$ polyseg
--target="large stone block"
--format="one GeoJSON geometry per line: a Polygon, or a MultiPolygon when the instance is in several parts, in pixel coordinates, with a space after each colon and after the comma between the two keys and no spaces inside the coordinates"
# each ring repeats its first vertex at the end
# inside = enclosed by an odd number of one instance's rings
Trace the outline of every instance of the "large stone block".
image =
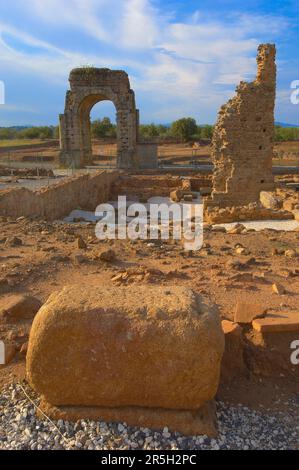
{"type": "Polygon", "coordinates": [[[275,195],[275,193],[268,191],[261,191],[260,196],[260,201],[263,206],[268,209],[280,209],[282,206],[282,202],[280,198],[275,195]]]}
{"type": "Polygon", "coordinates": [[[222,362],[221,373],[221,383],[229,384],[232,380],[238,376],[244,375],[246,369],[243,357],[244,353],[244,347],[243,332],[241,326],[236,323],[226,320],[222,320],[222,326],[225,337],[225,350],[222,362]]]}
{"type": "Polygon", "coordinates": [[[30,384],[48,403],[58,406],[137,407],[174,410],[196,410],[214,398],[218,387],[221,360],[224,348],[224,337],[217,310],[204,304],[199,296],[192,291],[182,287],[133,286],[129,288],[115,287],[92,287],[76,285],[53,294],[35,317],[30,335],[27,358],[27,373],[30,384]]]}
{"type": "Polygon", "coordinates": [[[41,302],[36,298],[29,295],[13,294],[8,295],[4,296],[0,299],[0,323],[3,319],[7,322],[12,322],[20,320],[32,319],[41,307],[41,302]]]}

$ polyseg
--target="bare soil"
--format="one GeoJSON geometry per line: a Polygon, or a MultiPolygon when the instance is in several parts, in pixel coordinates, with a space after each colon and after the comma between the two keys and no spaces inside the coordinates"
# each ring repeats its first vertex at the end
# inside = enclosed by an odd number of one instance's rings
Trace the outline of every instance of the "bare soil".
{"type": "MultiPolygon", "coordinates": [[[[94,285],[125,284],[129,290],[132,284],[157,283],[167,285],[180,283],[193,289],[207,300],[217,303],[222,319],[233,320],[235,307],[238,300],[261,302],[270,311],[281,311],[298,310],[299,300],[299,258],[286,258],[283,254],[285,250],[298,248],[299,232],[278,232],[270,230],[240,234],[205,232],[203,249],[191,255],[184,250],[181,242],[129,241],[118,240],[106,242],[97,240],[94,233],[94,225],[49,223],[24,219],[17,221],[1,218],[0,258],[1,267],[0,284],[0,295],[15,293],[31,294],[44,302],[52,292],[67,284],[84,283],[94,285]],[[101,262],[98,255],[103,248],[112,248],[116,255],[115,262],[101,262]],[[272,285],[276,281],[287,289],[284,295],[273,294],[272,285]],[[8,241],[17,236],[23,243],[19,246],[9,246],[8,241]],[[88,247],[79,250],[77,239],[80,235],[88,247]],[[246,249],[244,255],[238,255],[235,250],[239,243],[246,249]]],[[[250,372],[247,377],[242,377],[230,386],[220,385],[219,396],[234,403],[246,403],[252,406],[268,405],[279,406],[283,399],[298,394],[298,383],[289,377],[273,378],[260,378],[250,372]]],[[[0,339],[14,343],[18,351],[12,363],[0,369],[0,388],[7,383],[25,376],[25,355],[20,352],[21,346],[27,342],[31,325],[30,319],[9,323],[0,321],[0,339]]]]}
{"type": "MultiPolygon", "coordinates": [[[[9,162],[13,165],[13,162],[40,162],[41,160],[45,163],[50,162],[54,165],[58,165],[59,149],[59,143],[56,139],[52,141],[38,142],[33,141],[25,146],[15,147],[0,147],[0,161],[9,162]]],[[[211,145],[207,144],[201,144],[199,148],[193,149],[191,144],[168,144],[158,144],[158,156],[159,160],[168,164],[190,164],[191,161],[197,161],[200,163],[209,163],[211,158],[211,145]]],[[[299,165],[299,141],[276,143],[274,150],[274,165],[299,165]]],[[[93,143],[93,149],[94,161],[97,163],[115,165],[117,152],[116,143],[109,143],[96,139],[93,143]]]]}

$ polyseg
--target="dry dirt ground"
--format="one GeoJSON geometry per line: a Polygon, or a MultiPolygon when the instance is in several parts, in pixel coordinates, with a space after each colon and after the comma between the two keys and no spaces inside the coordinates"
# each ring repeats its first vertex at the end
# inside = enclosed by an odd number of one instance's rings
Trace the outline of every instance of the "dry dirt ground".
{"type": "MultiPolygon", "coordinates": [[[[23,148],[15,148],[11,150],[4,148],[0,148],[0,161],[11,162],[15,161],[22,162],[33,162],[42,160],[46,163],[53,163],[53,165],[57,165],[59,154],[59,142],[55,141],[42,143],[35,145],[32,140],[32,146],[28,145],[23,148]]],[[[209,163],[211,154],[211,146],[207,144],[201,144],[199,148],[194,150],[190,144],[162,144],[158,146],[158,156],[159,160],[166,163],[179,164],[188,164],[192,161],[198,161],[201,163],[209,163]]],[[[274,164],[279,165],[299,165],[299,141],[288,142],[276,143],[274,151],[274,164]]],[[[104,142],[96,139],[93,143],[93,151],[95,162],[103,164],[109,164],[114,165],[116,162],[116,144],[104,142]]]]}
{"type": "MultiPolygon", "coordinates": [[[[233,320],[235,308],[238,301],[261,303],[269,313],[298,311],[299,301],[299,257],[288,258],[283,254],[288,250],[298,250],[299,232],[280,232],[267,230],[260,232],[250,232],[239,234],[218,233],[213,231],[205,231],[203,249],[191,255],[187,254],[179,242],[135,241],[117,241],[101,242],[95,238],[94,225],[50,223],[24,219],[16,221],[2,218],[0,222],[0,296],[15,293],[30,294],[44,302],[52,292],[67,284],[82,282],[95,285],[124,284],[130,289],[130,285],[156,283],[167,285],[179,283],[190,287],[218,306],[223,319],[233,320]],[[114,250],[116,259],[112,262],[100,261],[99,253],[108,247],[114,250]],[[272,283],[282,284],[286,291],[282,296],[272,292],[272,283]],[[79,249],[77,239],[80,235],[84,241],[87,249],[79,249]],[[240,244],[244,247],[244,254],[236,253],[240,244]],[[13,244],[13,237],[20,238],[21,244],[13,244]]],[[[292,339],[299,339],[291,335],[283,340],[277,339],[267,347],[267,352],[278,351],[278,358],[265,356],[265,349],[258,355],[262,340],[247,327],[243,327],[247,347],[249,366],[246,376],[238,377],[231,384],[221,383],[219,393],[220,398],[227,402],[238,403],[258,407],[262,405],[281,408],[288,398],[298,397],[298,371],[296,378],[275,370],[278,362],[289,361],[290,351],[285,349],[292,339]]],[[[0,322],[0,338],[15,345],[17,352],[12,362],[5,367],[0,367],[0,388],[9,382],[23,378],[25,374],[25,354],[31,323],[30,319],[12,323],[0,322]]],[[[185,164],[196,158],[207,163],[210,158],[210,146],[202,146],[195,154],[188,145],[159,145],[159,158],[168,162],[185,164]]],[[[30,161],[31,156],[49,157],[55,165],[59,150],[57,144],[52,147],[27,148],[13,151],[10,156],[11,160],[30,161]]],[[[279,160],[274,160],[274,164],[299,164],[299,142],[277,144],[276,149],[280,155],[279,160]]],[[[116,145],[96,142],[94,146],[94,154],[100,157],[98,161],[103,164],[112,161],[116,153],[116,145]]],[[[8,158],[5,152],[0,154],[0,161],[8,158]]]]}
{"type": "MultiPolygon", "coordinates": [[[[156,283],[165,285],[178,284],[188,286],[219,306],[220,313],[223,319],[233,320],[237,300],[259,302],[270,312],[298,310],[299,300],[299,257],[285,258],[284,251],[298,248],[299,232],[280,232],[268,230],[238,234],[220,233],[205,230],[203,247],[199,252],[187,253],[179,241],[99,241],[95,236],[95,224],[67,223],[52,223],[30,220],[24,218],[14,221],[1,217],[0,250],[0,296],[13,293],[31,294],[44,302],[52,292],[67,284],[85,283],[94,285],[125,284],[129,290],[132,284],[156,283]],[[115,259],[109,262],[101,260],[99,256],[103,250],[112,249],[115,253],[115,259]],[[286,291],[282,296],[272,292],[272,283],[282,284],[286,291]],[[246,249],[241,256],[235,251],[240,244],[246,249]],[[78,248],[78,236],[85,242],[86,247],[78,248]]],[[[227,401],[255,406],[266,405],[279,406],[282,397],[294,397],[298,391],[298,382],[290,377],[280,374],[276,377],[261,378],[250,371],[247,376],[239,379],[232,385],[221,384],[219,396],[227,401]]],[[[0,368],[0,387],[10,382],[25,377],[25,353],[31,324],[31,320],[21,320],[10,323],[0,321],[0,339],[11,342],[16,346],[18,352],[8,366],[0,368]]],[[[251,331],[245,329],[249,347],[258,342],[251,331]]],[[[253,365],[253,369],[264,366],[253,365]]]]}

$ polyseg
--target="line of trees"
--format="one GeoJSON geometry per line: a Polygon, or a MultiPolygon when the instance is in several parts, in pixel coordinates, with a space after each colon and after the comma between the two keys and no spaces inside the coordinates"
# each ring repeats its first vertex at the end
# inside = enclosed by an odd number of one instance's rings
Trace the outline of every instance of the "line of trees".
{"type": "MultiPolygon", "coordinates": [[[[139,130],[140,136],[146,140],[156,140],[161,142],[165,141],[174,140],[181,142],[185,142],[205,140],[211,140],[213,134],[214,126],[210,125],[198,125],[194,119],[189,117],[177,120],[169,125],[155,124],[141,124],[139,130]]],[[[92,123],[92,136],[95,138],[116,138],[116,125],[111,123],[110,119],[106,117],[102,119],[97,120],[92,123]]],[[[275,142],[294,141],[299,140],[299,127],[282,127],[278,125],[275,128],[275,142]]]]}
{"type": "Polygon", "coordinates": [[[299,140],[299,127],[286,127],[276,126],[275,129],[275,141],[277,142],[292,141],[299,140]]]}
{"type": "MultiPolygon", "coordinates": [[[[146,140],[150,140],[165,141],[173,139],[182,142],[196,141],[202,139],[211,139],[213,131],[213,126],[209,125],[202,126],[198,126],[196,122],[193,118],[182,118],[182,119],[175,121],[169,126],[160,124],[141,124],[139,130],[140,136],[146,140]]],[[[105,118],[93,121],[91,125],[92,136],[95,138],[102,138],[106,137],[111,138],[116,138],[116,125],[111,123],[109,118],[105,117],[105,118]]]]}
{"type": "Polygon", "coordinates": [[[29,140],[34,139],[39,139],[44,140],[48,139],[59,138],[59,131],[58,126],[41,126],[37,127],[26,127],[22,128],[14,127],[4,128],[0,128],[0,140],[29,139],[29,140]]]}
{"type": "Polygon", "coordinates": [[[103,119],[99,119],[92,122],[91,125],[91,133],[93,138],[110,138],[115,139],[117,135],[117,130],[116,125],[112,123],[109,117],[104,117],[103,119]]]}
{"type": "MultiPolygon", "coordinates": [[[[145,140],[154,140],[161,142],[174,140],[178,142],[185,142],[205,140],[211,140],[213,133],[213,125],[198,125],[193,118],[188,117],[177,120],[169,125],[155,124],[141,124],[139,130],[140,136],[145,140]]],[[[0,128],[0,140],[27,139],[38,139],[42,140],[59,138],[59,130],[58,126],[42,126],[38,127],[18,127],[0,128]]],[[[112,123],[109,117],[103,117],[105,118],[96,120],[91,123],[91,133],[93,138],[103,138],[116,139],[117,133],[116,125],[112,123]]],[[[299,127],[287,127],[275,126],[275,141],[279,142],[299,140],[299,127]]]]}

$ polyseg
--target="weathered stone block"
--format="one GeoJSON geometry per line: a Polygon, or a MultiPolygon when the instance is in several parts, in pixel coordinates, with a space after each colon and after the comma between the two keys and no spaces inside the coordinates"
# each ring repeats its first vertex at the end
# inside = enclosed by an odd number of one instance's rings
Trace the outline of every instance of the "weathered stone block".
{"type": "Polygon", "coordinates": [[[254,329],[262,333],[271,332],[289,332],[293,331],[295,332],[299,332],[299,312],[293,311],[284,312],[269,314],[264,318],[254,320],[252,324],[254,329]]]}
{"type": "Polygon", "coordinates": [[[61,292],[53,294],[35,317],[30,335],[27,357],[27,372],[30,385],[52,405],[115,407],[125,407],[132,406],[181,410],[196,410],[214,397],[218,386],[221,360],[224,348],[224,339],[218,314],[214,307],[209,307],[202,302],[201,298],[190,290],[182,287],[159,287],[153,286],[139,287],[90,287],[83,285],[64,288],[61,292]]]}
{"type": "Polygon", "coordinates": [[[4,320],[8,322],[13,321],[28,319],[32,319],[38,311],[42,305],[40,301],[36,298],[28,295],[14,294],[9,294],[1,298],[0,305],[0,320],[4,320]]]}
{"type": "Polygon", "coordinates": [[[268,209],[274,209],[272,210],[279,209],[282,207],[282,202],[280,198],[276,196],[273,192],[265,191],[261,191],[260,196],[260,201],[263,206],[268,209]]]}
{"type": "Polygon", "coordinates": [[[244,351],[244,343],[242,329],[238,324],[227,320],[222,320],[222,327],[225,337],[225,351],[223,357],[221,369],[221,383],[228,383],[232,381],[235,377],[244,373],[245,367],[243,355],[244,351]]]}
{"type": "Polygon", "coordinates": [[[239,300],[236,305],[236,307],[234,315],[234,322],[237,323],[241,323],[248,324],[252,322],[255,318],[264,316],[266,311],[266,308],[262,304],[254,302],[247,302],[241,301],[239,300]]]}

